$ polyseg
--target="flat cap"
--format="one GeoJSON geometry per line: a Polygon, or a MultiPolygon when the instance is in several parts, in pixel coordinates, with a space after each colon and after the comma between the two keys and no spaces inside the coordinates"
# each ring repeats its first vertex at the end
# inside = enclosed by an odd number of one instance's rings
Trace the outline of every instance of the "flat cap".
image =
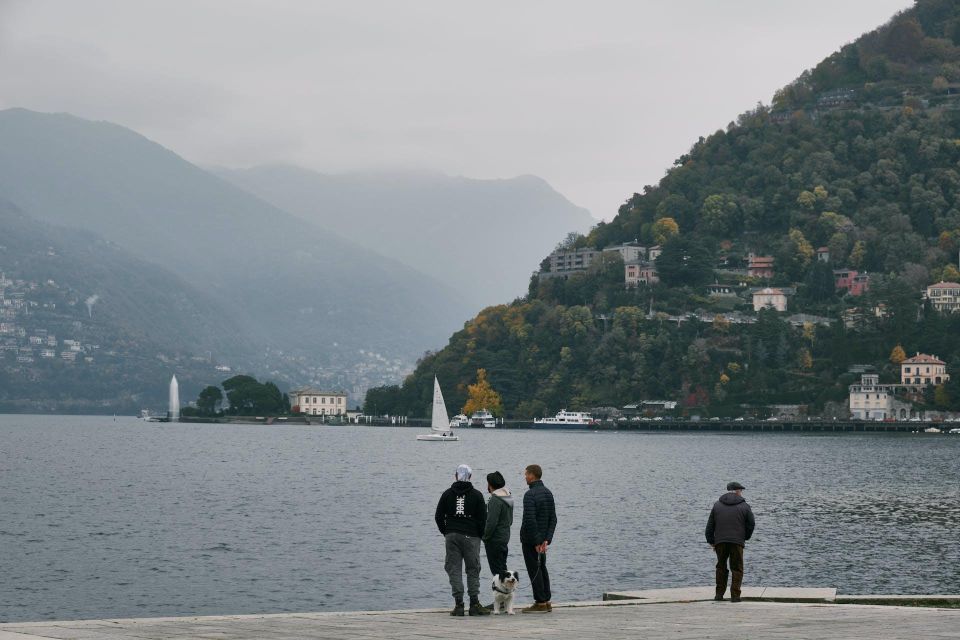
{"type": "Polygon", "coordinates": [[[743,490],[747,488],[738,482],[729,482],[726,487],[727,491],[743,490]]]}

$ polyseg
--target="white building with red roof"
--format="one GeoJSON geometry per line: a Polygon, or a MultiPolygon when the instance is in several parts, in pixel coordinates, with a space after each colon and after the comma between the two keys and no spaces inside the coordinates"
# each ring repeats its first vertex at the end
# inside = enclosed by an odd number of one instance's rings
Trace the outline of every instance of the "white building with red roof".
{"type": "Polygon", "coordinates": [[[918,353],[914,356],[906,359],[901,363],[901,384],[913,386],[939,385],[949,380],[949,375],[946,371],[946,363],[934,356],[918,353]]]}

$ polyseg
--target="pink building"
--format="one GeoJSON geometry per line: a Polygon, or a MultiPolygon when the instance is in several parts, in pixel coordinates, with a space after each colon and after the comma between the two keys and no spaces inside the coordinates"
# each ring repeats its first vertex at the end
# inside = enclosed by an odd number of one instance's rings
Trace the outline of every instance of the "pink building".
{"type": "Polygon", "coordinates": [[[650,284],[658,283],[659,279],[656,267],[652,262],[640,261],[638,262],[632,262],[624,264],[625,274],[625,283],[627,287],[636,286],[641,283],[650,284]]]}
{"type": "Polygon", "coordinates": [[[853,296],[859,296],[869,290],[869,275],[865,273],[861,273],[855,270],[849,269],[834,270],[835,287],[846,291],[853,296]]]}

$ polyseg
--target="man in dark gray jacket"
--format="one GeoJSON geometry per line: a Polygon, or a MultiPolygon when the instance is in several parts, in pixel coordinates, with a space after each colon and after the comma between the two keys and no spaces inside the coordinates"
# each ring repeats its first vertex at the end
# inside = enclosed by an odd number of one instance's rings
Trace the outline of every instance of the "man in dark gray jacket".
{"type": "Polygon", "coordinates": [[[745,541],[750,539],[755,527],[755,519],[751,509],[742,496],[745,487],[737,482],[730,482],[727,486],[728,493],[723,494],[713,506],[705,530],[706,540],[715,551],[717,556],[716,573],[716,591],[715,600],[722,601],[726,590],[728,575],[727,564],[732,575],[731,588],[731,602],[740,602],[743,576],[743,553],[745,541]]]}
{"type": "Polygon", "coordinates": [[[546,556],[549,545],[553,542],[557,520],[553,493],[542,484],[542,468],[536,464],[525,467],[525,477],[528,487],[523,500],[523,513],[520,534],[521,546],[527,571],[530,576],[534,596],[535,604],[522,610],[523,613],[548,613],[552,611],[550,582],[546,564],[546,556]]]}

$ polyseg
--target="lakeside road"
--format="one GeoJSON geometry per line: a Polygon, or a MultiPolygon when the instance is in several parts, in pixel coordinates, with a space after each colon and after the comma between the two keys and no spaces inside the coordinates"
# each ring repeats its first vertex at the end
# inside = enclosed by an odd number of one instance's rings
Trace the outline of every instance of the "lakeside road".
{"type": "Polygon", "coordinates": [[[886,640],[914,637],[927,639],[956,638],[960,610],[908,607],[762,602],[723,602],[701,601],[648,604],[624,603],[585,603],[556,607],[552,614],[452,618],[441,610],[196,617],[0,624],[0,640],[28,640],[47,637],[65,640],[159,640],[213,638],[228,640],[251,640],[409,638],[444,639],[469,636],[507,639],[537,637],[577,640],[585,638],[693,640],[697,639],[794,638],[886,640]]]}

